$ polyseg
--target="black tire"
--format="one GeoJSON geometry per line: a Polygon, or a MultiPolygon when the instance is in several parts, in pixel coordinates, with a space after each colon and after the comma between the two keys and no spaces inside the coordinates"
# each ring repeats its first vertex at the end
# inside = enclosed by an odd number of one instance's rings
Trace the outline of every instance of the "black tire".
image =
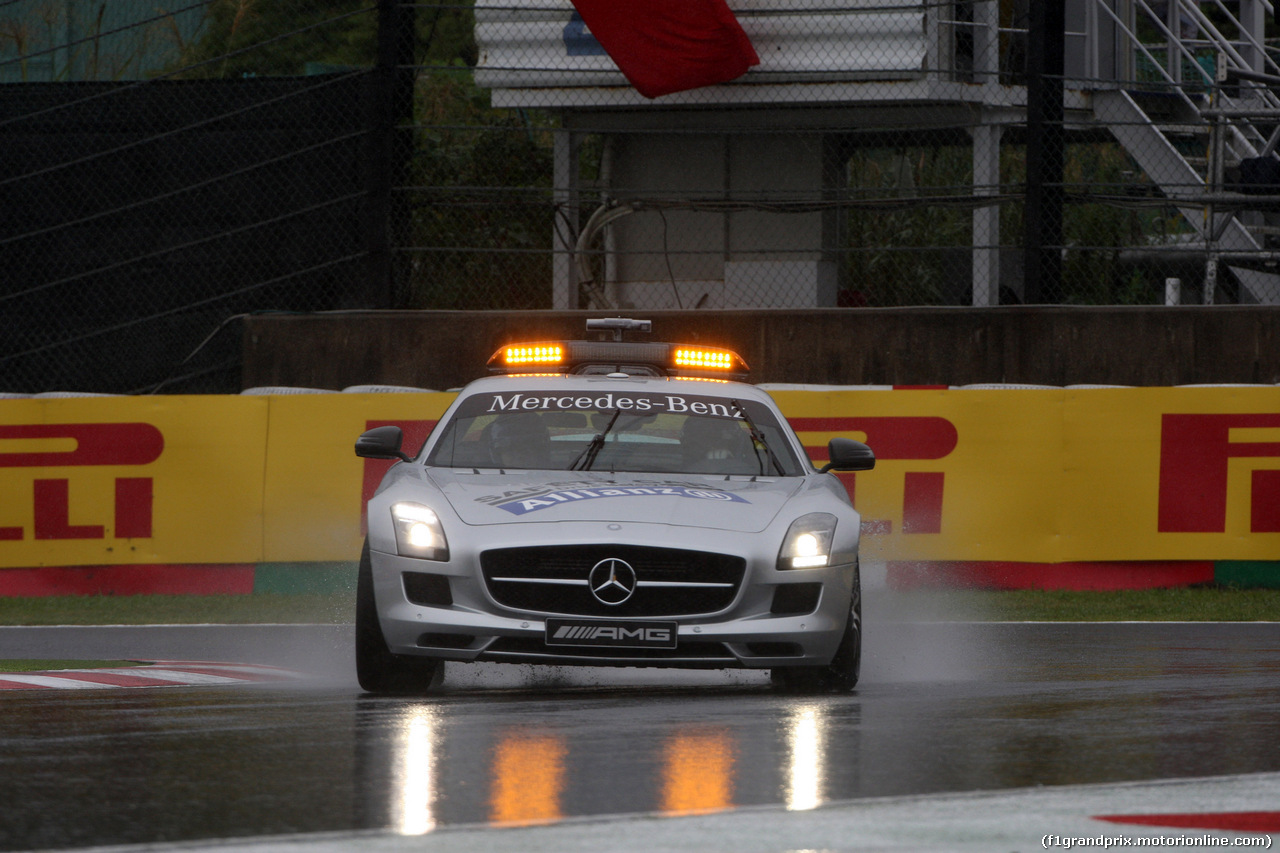
{"type": "Polygon", "coordinates": [[[415,694],[425,693],[443,679],[443,661],[425,658],[413,658],[395,655],[390,652],[380,627],[374,595],[369,547],[366,540],[361,556],[357,582],[355,634],[356,667],[359,684],[365,691],[374,693],[415,694]]]}
{"type": "Polygon", "coordinates": [[[855,578],[847,622],[837,650],[830,663],[825,666],[776,667],[771,670],[771,680],[775,685],[789,692],[804,694],[830,694],[851,692],[859,681],[861,656],[861,610],[860,587],[855,578]]]}

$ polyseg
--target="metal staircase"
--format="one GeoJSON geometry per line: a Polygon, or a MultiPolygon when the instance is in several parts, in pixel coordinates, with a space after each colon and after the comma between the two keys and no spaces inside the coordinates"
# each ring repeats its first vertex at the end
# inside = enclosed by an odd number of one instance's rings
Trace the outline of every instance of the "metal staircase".
{"type": "Polygon", "coordinates": [[[1154,79],[1092,91],[1093,112],[1195,230],[1196,242],[1184,248],[1202,251],[1206,261],[1201,300],[1210,305],[1220,296],[1219,275],[1225,266],[1239,285],[1238,301],[1248,303],[1280,303],[1280,252],[1272,249],[1280,229],[1266,220],[1280,209],[1280,95],[1280,65],[1264,50],[1263,17],[1273,13],[1270,0],[1241,0],[1229,7],[1221,0],[1170,0],[1167,4],[1135,0],[1125,5],[1109,0],[1094,0],[1098,15],[1113,20],[1120,49],[1129,52],[1127,67],[1144,67],[1154,79]]]}

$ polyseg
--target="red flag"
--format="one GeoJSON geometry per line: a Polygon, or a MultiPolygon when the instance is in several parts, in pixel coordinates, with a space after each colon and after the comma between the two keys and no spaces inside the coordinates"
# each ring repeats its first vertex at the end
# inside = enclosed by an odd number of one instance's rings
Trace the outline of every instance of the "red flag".
{"type": "Polygon", "coordinates": [[[637,91],[647,98],[730,81],[760,62],[751,42],[724,0],[571,0],[587,27],[637,91]]]}

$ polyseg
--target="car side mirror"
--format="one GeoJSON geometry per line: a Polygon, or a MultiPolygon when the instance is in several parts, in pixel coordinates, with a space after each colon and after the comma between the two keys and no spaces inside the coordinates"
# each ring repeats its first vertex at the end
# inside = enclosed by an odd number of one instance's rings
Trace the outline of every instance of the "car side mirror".
{"type": "Polygon", "coordinates": [[[402,452],[403,432],[398,426],[388,425],[371,429],[360,435],[355,444],[355,452],[358,457],[378,459],[397,459],[407,462],[412,461],[411,457],[402,452]]]}
{"type": "Polygon", "coordinates": [[[831,438],[828,444],[828,454],[829,462],[819,470],[823,473],[830,471],[849,471],[872,470],[875,465],[875,455],[869,446],[862,442],[842,437],[831,438]]]}

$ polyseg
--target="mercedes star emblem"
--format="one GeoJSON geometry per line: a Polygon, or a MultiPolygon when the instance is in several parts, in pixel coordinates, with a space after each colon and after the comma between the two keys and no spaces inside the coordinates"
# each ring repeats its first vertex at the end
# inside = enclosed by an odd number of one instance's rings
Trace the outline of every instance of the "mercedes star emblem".
{"type": "Polygon", "coordinates": [[[603,604],[613,606],[619,605],[627,601],[633,594],[637,586],[637,579],[635,571],[627,562],[614,558],[600,560],[592,569],[588,578],[589,586],[594,597],[603,604]]]}

